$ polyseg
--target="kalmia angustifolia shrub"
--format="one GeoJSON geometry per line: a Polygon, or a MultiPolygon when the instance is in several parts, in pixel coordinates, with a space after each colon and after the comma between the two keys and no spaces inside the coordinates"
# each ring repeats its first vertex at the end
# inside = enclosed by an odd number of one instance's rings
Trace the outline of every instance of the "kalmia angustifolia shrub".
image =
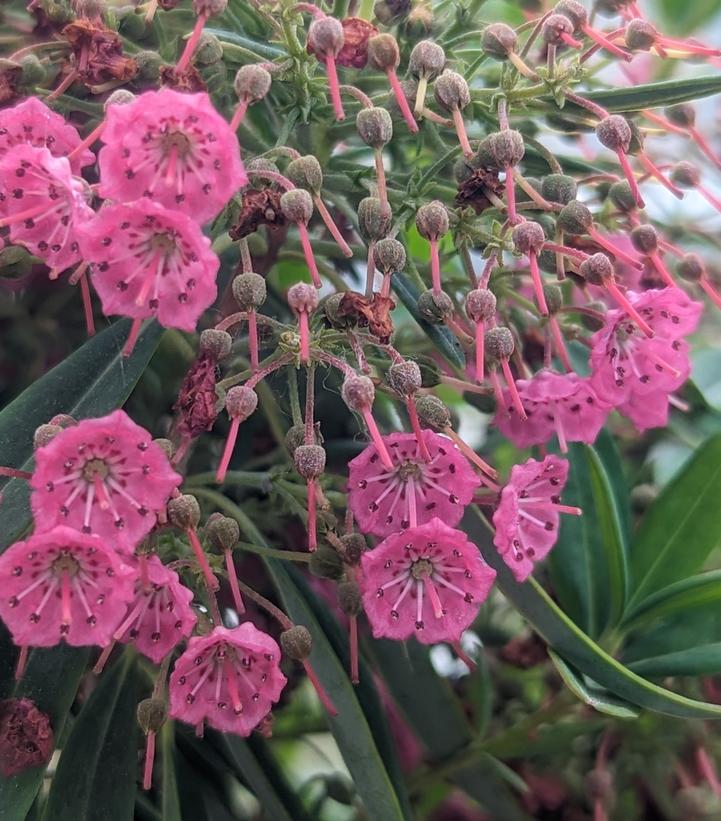
{"type": "MultiPolygon", "coordinates": [[[[719,69],[721,50],[661,33],[632,1],[522,3],[527,22],[476,24],[472,8],[378,0],[372,20],[362,5],[220,0],[150,0],[142,5],[33,0],[7,16],[8,37],[18,47],[0,63],[0,214],[9,292],[49,288],[42,278],[79,284],[88,336],[106,316],[130,320],[120,355],[122,368],[135,369],[143,335],[157,322],[175,342],[173,395],[136,422],[112,400],[80,405],[75,417],[50,411],[35,432],[32,464],[0,468],[0,475],[28,483],[33,523],[0,555],[0,616],[18,650],[14,677],[22,683],[34,647],[94,646],[93,673],[106,676],[113,656],[136,651],[151,679],[136,716],[146,739],[142,786],[153,789],[156,736],[172,721],[240,736],[271,735],[273,708],[298,686],[297,661],[330,716],[356,697],[328,690],[344,661],[353,685],[375,676],[389,715],[399,712],[374,667],[371,638],[448,645],[466,666],[475,664],[461,638],[478,620],[495,584],[526,585],[558,542],[562,515],[579,517],[594,498],[580,494],[570,455],[604,435],[665,427],[691,370],[690,339],[700,324],[704,296],[721,308],[715,262],[658,217],[655,195],[696,196],[721,212],[716,179],[721,160],[687,98],[626,102],[606,86],[632,85],[651,62],[692,58],[719,69]],[[290,560],[311,570],[298,585],[329,601],[349,641],[333,634],[330,673],[321,616],[269,588],[290,560]],[[483,411],[504,459],[495,467],[480,455],[470,405],[483,411]],[[689,160],[655,140],[663,135],[694,154],[689,160]],[[492,533],[486,538],[464,524],[472,514],[492,533]]],[[[47,762],[54,740],[49,717],[25,697],[0,702],[0,766],[8,777],[47,762]]],[[[618,738],[604,735],[586,782],[595,819],[610,818],[614,790],[607,752],[618,738]]],[[[503,663],[534,666],[536,650],[519,638],[503,647],[503,663]]],[[[694,771],[721,794],[713,763],[697,739],[694,771]]],[[[396,744],[406,730],[418,765],[418,742],[399,713],[392,723],[396,744]]],[[[697,781],[685,772],[686,793],[697,781]]]]}

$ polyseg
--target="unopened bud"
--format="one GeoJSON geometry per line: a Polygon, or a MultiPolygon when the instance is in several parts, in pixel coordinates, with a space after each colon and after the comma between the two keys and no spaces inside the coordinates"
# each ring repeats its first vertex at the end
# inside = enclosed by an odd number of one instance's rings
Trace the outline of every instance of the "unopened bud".
{"type": "Polygon", "coordinates": [[[55,415],[49,420],[48,424],[61,426],[59,427],[63,428],[67,428],[75,426],[77,422],[74,417],[68,414],[61,413],[55,415]]]}
{"type": "Polygon", "coordinates": [[[377,268],[382,274],[386,275],[395,273],[404,269],[406,262],[406,253],[403,244],[397,240],[392,238],[383,238],[376,243],[373,250],[373,259],[377,268]]]}
{"type": "Polygon", "coordinates": [[[541,31],[541,35],[544,41],[549,44],[558,46],[565,45],[563,35],[572,35],[574,31],[574,26],[571,20],[563,14],[554,13],[548,16],[543,23],[541,31]]]}
{"type": "Polygon", "coordinates": [[[617,151],[628,152],[632,137],[631,129],[624,116],[613,114],[602,119],[597,125],[595,131],[597,137],[603,146],[613,151],[617,151]]]}
{"type": "Polygon", "coordinates": [[[236,276],[232,282],[232,290],[234,298],[241,309],[245,311],[254,310],[263,305],[266,300],[267,294],[267,288],[265,278],[258,274],[253,272],[245,272],[236,276]]]}
{"type": "Polygon", "coordinates": [[[234,82],[234,90],[239,99],[253,103],[260,101],[269,93],[272,82],[272,77],[269,71],[262,66],[257,64],[250,64],[241,67],[236,74],[234,82]]]}
{"type": "Polygon", "coordinates": [[[671,172],[671,180],[681,187],[692,188],[696,187],[700,182],[700,174],[697,168],[687,161],[682,161],[675,165],[671,172]]]}
{"type": "Polygon", "coordinates": [[[588,228],[592,226],[593,220],[592,214],[588,208],[577,200],[572,200],[558,213],[557,224],[564,232],[574,235],[578,235],[586,233],[588,228]]]}
{"type": "Polygon", "coordinates": [[[369,38],[367,46],[368,62],[371,67],[377,70],[386,72],[397,68],[400,62],[400,54],[397,42],[393,35],[386,33],[382,33],[369,38]]]}
{"type": "Polygon", "coordinates": [[[341,388],[341,395],[345,403],[351,410],[360,412],[370,409],[373,403],[375,396],[375,388],[373,382],[369,377],[358,375],[353,375],[345,378],[341,388]]]}
{"type": "Polygon", "coordinates": [[[225,399],[225,405],[228,415],[233,419],[238,419],[242,422],[249,418],[256,409],[258,402],[258,397],[255,391],[251,388],[244,386],[235,386],[228,389],[225,399]]]}
{"type": "Polygon", "coordinates": [[[309,155],[305,155],[291,161],[286,168],[285,175],[298,187],[314,193],[320,192],[323,180],[323,173],[319,162],[316,157],[309,155]]]}
{"type": "Polygon", "coordinates": [[[696,282],[703,278],[706,272],[704,262],[697,254],[690,253],[683,256],[677,265],[676,270],[680,277],[692,282],[696,282]]]}
{"type": "Polygon", "coordinates": [[[57,434],[61,433],[63,429],[60,425],[52,424],[42,424],[35,430],[33,438],[33,446],[35,450],[48,444],[57,434]]]}
{"type": "Polygon", "coordinates": [[[293,456],[295,466],[298,473],[301,477],[307,480],[312,480],[317,478],[324,472],[326,463],[326,454],[325,450],[322,446],[313,444],[296,446],[293,456]]]}
{"type": "Polygon", "coordinates": [[[550,314],[552,315],[557,314],[560,309],[563,305],[563,294],[562,290],[558,285],[552,284],[544,284],[543,289],[544,297],[550,314]]]}
{"type": "Polygon", "coordinates": [[[617,209],[625,213],[629,213],[635,210],[637,206],[635,197],[628,182],[624,180],[616,182],[609,188],[608,197],[617,209]]]}
{"type": "Polygon", "coordinates": [[[217,36],[206,31],[202,32],[195,51],[193,57],[194,62],[200,66],[209,66],[214,65],[221,61],[223,57],[223,47],[217,36]]]}
{"type": "Polygon", "coordinates": [[[694,128],[696,117],[694,107],[687,103],[683,103],[667,108],[665,112],[668,119],[674,124],[683,128],[694,128]]]}
{"type": "Polygon", "coordinates": [[[336,57],[344,45],[344,30],[340,21],[330,16],[315,17],[308,29],[307,39],[308,45],[312,52],[321,57],[329,55],[336,57]]]}
{"type": "Polygon", "coordinates": [[[489,360],[499,362],[502,360],[508,360],[513,353],[515,346],[513,336],[509,328],[500,326],[485,331],[484,339],[485,343],[485,350],[489,360]]]}
{"type": "Polygon", "coordinates": [[[163,61],[161,57],[156,51],[144,50],[133,55],[137,71],[133,79],[133,83],[145,86],[156,84],[159,80],[161,68],[163,67],[163,61]]]}
{"type": "Polygon", "coordinates": [[[393,137],[393,124],[390,114],[386,109],[379,107],[363,108],[358,112],[356,119],[356,127],[361,138],[366,144],[375,149],[379,149],[386,145],[393,137]]]}
{"type": "Polygon", "coordinates": [[[624,38],[627,47],[633,51],[648,51],[654,46],[658,38],[658,33],[655,27],[650,23],[640,18],[636,18],[629,21],[626,27],[624,38]]]}
{"type": "Polygon", "coordinates": [[[501,60],[506,59],[510,53],[516,51],[517,41],[517,36],[514,30],[509,26],[503,23],[494,23],[485,27],[481,32],[481,48],[484,53],[496,59],[501,60]]]}
{"type": "Polygon", "coordinates": [[[543,229],[539,223],[531,221],[526,221],[519,224],[513,229],[512,238],[515,248],[519,253],[526,254],[536,254],[541,250],[546,238],[543,229]]]}
{"type": "Polygon", "coordinates": [[[548,201],[565,205],[576,198],[577,191],[577,186],[576,181],[572,177],[562,174],[551,174],[543,178],[541,185],[541,194],[548,201]]]}
{"type": "Polygon", "coordinates": [[[488,289],[482,289],[480,288],[469,291],[465,300],[465,308],[467,316],[474,322],[486,322],[490,320],[495,316],[497,303],[494,293],[488,289]]]}
{"type": "Polygon", "coordinates": [[[451,423],[451,415],[449,410],[442,400],[431,394],[419,396],[416,400],[416,409],[422,426],[430,428],[437,431],[442,431],[449,427],[451,423]]]}
{"type": "Polygon", "coordinates": [[[228,0],[193,0],[193,9],[196,15],[211,16],[216,16],[222,14],[226,9],[228,0]]]}
{"type": "Polygon", "coordinates": [[[169,439],[163,438],[157,438],[152,441],[165,453],[165,454],[169,461],[172,459],[174,455],[176,450],[175,446],[169,439]]]}
{"type": "Polygon", "coordinates": [[[359,231],[366,242],[377,241],[387,236],[392,224],[392,213],[389,206],[376,197],[366,197],[361,200],[358,206],[358,212],[359,231]]]}
{"type": "Polygon", "coordinates": [[[27,54],[19,60],[19,64],[21,71],[21,85],[25,87],[29,86],[34,87],[44,82],[47,76],[47,72],[45,67],[38,57],[34,54],[27,54]]]}
{"type": "Polygon", "coordinates": [[[485,167],[501,170],[515,166],[522,160],[525,153],[525,147],[522,135],[519,131],[512,129],[506,129],[490,134],[482,141],[477,154],[478,159],[485,167]]]}
{"type": "Polygon", "coordinates": [[[314,576],[338,581],[344,576],[345,570],[344,564],[342,559],[336,550],[326,545],[321,545],[310,555],[309,568],[314,576]]]}
{"type": "Polygon", "coordinates": [[[136,713],[137,721],[144,734],[157,733],[163,726],[167,718],[167,710],[164,700],[157,698],[147,698],[138,703],[136,713]]]}
{"type": "Polygon", "coordinates": [[[356,566],[360,564],[361,557],[367,549],[366,541],[360,533],[353,532],[345,535],[341,537],[341,542],[343,546],[344,558],[346,562],[352,566],[356,566]]]}
{"type": "Polygon", "coordinates": [[[318,306],[319,299],[317,289],[313,286],[309,284],[300,282],[290,287],[287,293],[287,300],[290,307],[297,313],[305,312],[310,314],[315,311],[318,306]]]}
{"type": "Polygon", "coordinates": [[[127,105],[135,101],[136,95],[126,89],[117,89],[110,94],[103,104],[104,111],[107,111],[110,106],[115,105],[127,105]]]}
{"type": "Polygon", "coordinates": [[[409,60],[409,71],[414,77],[419,78],[423,77],[430,81],[440,74],[443,70],[446,60],[445,52],[441,46],[429,40],[423,40],[416,44],[411,52],[409,60]]]}
{"type": "Polygon", "coordinates": [[[359,585],[354,581],[346,581],[338,584],[337,591],[338,604],[342,612],[350,616],[357,616],[362,610],[362,600],[359,585]]]}
{"type": "Polygon", "coordinates": [[[634,512],[643,513],[657,500],[659,493],[659,488],[653,484],[643,483],[633,487],[631,490],[630,499],[634,512]]]}
{"type": "Polygon", "coordinates": [[[310,655],[312,647],[312,638],[308,629],[301,625],[295,625],[289,629],[282,632],[279,638],[280,644],[283,654],[296,661],[303,661],[310,655]]]}
{"type": "Polygon", "coordinates": [[[654,253],[658,247],[658,236],[655,228],[651,225],[646,224],[637,226],[631,231],[630,238],[635,250],[644,255],[648,255],[654,253]]]}
{"type": "Polygon", "coordinates": [[[583,26],[587,24],[588,20],[588,14],[584,6],[576,0],[560,0],[555,6],[554,11],[568,18],[572,23],[574,28],[574,32],[580,31],[583,26]]]}
{"type": "Polygon", "coordinates": [[[449,228],[449,217],[448,212],[444,204],[438,200],[434,200],[419,207],[417,211],[415,220],[417,229],[421,236],[430,241],[435,241],[448,232],[449,228]]]}
{"type": "Polygon", "coordinates": [[[464,109],[470,102],[471,98],[468,84],[464,78],[459,74],[450,70],[446,70],[435,80],[434,87],[434,96],[439,105],[449,111],[464,109]]]}
{"type": "Polygon", "coordinates": [[[599,252],[590,256],[581,263],[579,267],[579,274],[589,283],[594,285],[603,286],[606,281],[614,279],[614,268],[609,257],[604,254],[599,252]]]}
{"type": "Polygon", "coordinates": [[[305,190],[300,188],[296,188],[287,191],[282,194],[280,200],[280,206],[284,215],[289,221],[298,223],[307,224],[311,219],[313,212],[313,202],[311,194],[305,190]]]}
{"type": "Polygon", "coordinates": [[[193,529],[197,528],[200,518],[200,509],[199,504],[195,496],[188,494],[183,494],[173,498],[167,504],[168,518],[172,525],[183,530],[193,529]]]}
{"type": "Polygon", "coordinates": [[[393,363],[390,367],[387,373],[387,380],[392,389],[400,395],[404,397],[414,395],[422,385],[422,379],[420,367],[417,363],[411,360],[405,360],[405,361],[393,363]]]}
{"type": "Polygon", "coordinates": [[[210,546],[219,552],[228,551],[232,551],[237,545],[240,539],[240,531],[238,523],[235,519],[225,516],[219,513],[213,513],[207,520],[205,528],[205,534],[210,546]]]}
{"type": "Polygon", "coordinates": [[[199,345],[200,352],[209,356],[214,360],[218,361],[224,358],[230,353],[232,346],[232,336],[227,332],[222,330],[210,329],[206,329],[200,334],[199,345]]]}
{"type": "Polygon", "coordinates": [[[448,294],[443,291],[436,293],[433,289],[429,289],[419,294],[417,305],[419,313],[424,320],[431,324],[442,324],[446,319],[452,315],[454,309],[452,300],[448,294]]]}

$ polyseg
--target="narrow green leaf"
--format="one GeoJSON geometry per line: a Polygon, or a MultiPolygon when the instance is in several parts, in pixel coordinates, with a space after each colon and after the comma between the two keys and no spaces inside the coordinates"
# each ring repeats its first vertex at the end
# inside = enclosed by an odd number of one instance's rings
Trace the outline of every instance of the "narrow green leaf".
{"type": "Polygon", "coordinates": [[[229,43],[254,55],[270,60],[280,57],[286,57],[285,51],[274,46],[254,40],[232,31],[224,30],[211,27],[207,27],[204,31],[215,36],[223,43],[229,43]]]}
{"type": "Polygon", "coordinates": [[[182,821],[182,817],[177,780],[175,754],[175,723],[171,720],[167,720],[159,732],[159,749],[161,761],[161,815],[162,821],[182,821]]]}
{"type": "Polygon", "coordinates": [[[721,435],[715,435],[702,444],[678,476],[668,484],[647,512],[632,543],[630,558],[633,593],[628,604],[633,607],[653,593],[699,570],[710,553],[721,542],[721,519],[716,508],[721,492],[721,435]]]}
{"type": "Polygon", "coordinates": [[[678,613],[696,607],[704,607],[718,603],[721,599],[721,571],[712,571],[687,578],[663,588],[643,601],[632,611],[628,613],[622,625],[625,630],[635,630],[657,619],[678,613]]]}
{"type": "Polygon", "coordinates": [[[721,673],[721,642],[717,642],[644,659],[629,663],[629,668],[640,675],[652,677],[713,675],[721,673]]]}
{"type": "Polygon", "coordinates": [[[628,112],[674,105],[721,93],[721,77],[717,74],[699,77],[653,83],[613,89],[588,92],[584,96],[612,112],[628,112]]]}
{"type": "Polygon", "coordinates": [[[103,674],[98,685],[82,708],[62,751],[57,770],[54,776],[43,817],[44,821],[94,821],[100,817],[108,821],[132,821],[133,816],[137,775],[137,724],[135,716],[138,698],[138,687],[134,651],[126,650],[118,661],[103,674]]]}

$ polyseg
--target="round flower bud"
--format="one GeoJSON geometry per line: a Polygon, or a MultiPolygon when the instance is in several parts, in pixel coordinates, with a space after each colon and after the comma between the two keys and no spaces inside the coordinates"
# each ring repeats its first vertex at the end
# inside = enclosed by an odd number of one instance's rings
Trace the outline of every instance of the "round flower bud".
{"type": "Polygon", "coordinates": [[[309,568],[312,574],[320,578],[324,578],[334,580],[338,580],[343,577],[345,570],[343,561],[335,549],[325,545],[321,545],[310,555],[309,568]]]}
{"type": "Polygon", "coordinates": [[[551,202],[558,203],[564,206],[576,198],[577,190],[577,186],[576,182],[572,177],[562,174],[551,174],[543,178],[541,185],[541,193],[543,197],[551,202]]]}
{"type": "Polygon", "coordinates": [[[519,131],[512,129],[506,129],[490,134],[484,139],[479,147],[477,156],[481,163],[487,167],[500,170],[515,166],[522,160],[525,153],[525,147],[522,135],[519,131]]]}
{"type": "Polygon", "coordinates": [[[371,67],[377,70],[386,72],[397,68],[400,62],[400,54],[398,44],[394,36],[387,33],[381,33],[375,35],[368,40],[367,48],[368,62],[371,67]]]}
{"type": "Polygon", "coordinates": [[[574,26],[570,19],[562,14],[555,13],[548,16],[543,24],[541,31],[541,35],[544,41],[549,44],[558,46],[565,45],[563,40],[562,35],[572,35],[574,30],[574,26]]]}
{"type": "Polygon", "coordinates": [[[170,461],[173,457],[176,450],[175,446],[169,439],[163,438],[157,438],[152,441],[161,448],[170,461]]]}
{"type": "Polygon", "coordinates": [[[144,734],[157,733],[163,726],[167,718],[167,710],[165,702],[159,698],[146,698],[137,705],[136,715],[138,723],[144,734]]]}
{"type": "Polygon", "coordinates": [[[658,33],[655,27],[650,23],[640,18],[636,18],[629,21],[626,27],[624,38],[627,47],[633,51],[647,51],[651,49],[657,41],[658,33]]]}
{"type": "Polygon", "coordinates": [[[678,185],[684,187],[692,188],[698,185],[700,181],[700,174],[696,167],[687,161],[683,161],[676,164],[673,168],[671,174],[671,180],[678,185]]]}
{"type": "Polygon", "coordinates": [[[206,31],[202,32],[195,51],[193,57],[194,62],[201,66],[208,66],[213,65],[221,61],[223,57],[223,48],[221,43],[217,36],[206,31]]]}
{"type": "Polygon", "coordinates": [[[218,552],[231,551],[236,547],[240,539],[240,529],[238,523],[235,519],[225,516],[219,513],[213,513],[208,519],[206,523],[205,530],[207,540],[212,548],[218,552]]]}
{"type": "Polygon", "coordinates": [[[35,450],[46,445],[59,433],[64,429],[60,425],[54,424],[43,424],[36,429],[33,436],[33,446],[35,450]]]}
{"type": "Polygon", "coordinates": [[[126,105],[135,101],[136,95],[126,89],[120,88],[112,92],[105,101],[103,105],[104,110],[106,113],[110,105],[126,105]]]}
{"type": "Polygon", "coordinates": [[[250,417],[257,407],[258,401],[258,397],[255,391],[251,388],[242,385],[231,387],[227,392],[225,399],[225,405],[228,415],[232,418],[244,421],[250,417]]]}
{"type": "Polygon", "coordinates": [[[312,638],[308,629],[301,625],[295,625],[289,629],[282,632],[279,637],[280,644],[283,654],[296,661],[302,661],[309,657],[312,647],[312,638]]]}
{"type": "Polygon", "coordinates": [[[291,161],[286,168],[285,175],[299,188],[304,189],[313,193],[318,193],[322,187],[323,177],[323,173],[319,162],[313,155],[306,155],[291,161]]]}
{"type": "Polygon", "coordinates": [[[68,414],[61,413],[57,414],[50,419],[48,424],[57,425],[63,428],[71,427],[77,424],[76,420],[72,416],[68,414]]]}
{"type": "Polygon", "coordinates": [[[444,204],[438,200],[434,200],[419,207],[416,213],[415,221],[417,229],[421,236],[430,241],[435,241],[448,232],[449,228],[449,219],[448,212],[444,204]]]}
{"type": "Polygon", "coordinates": [[[484,53],[491,57],[501,60],[506,59],[510,53],[516,51],[517,41],[517,36],[514,30],[509,26],[503,23],[494,23],[485,27],[481,32],[481,48],[484,53]]]}
{"type": "Polygon", "coordinates": [[[429,40],[423,40],[416,44],[411,52],[409,60],[409,73],[418,79],[422,77],[428,80],[432,80],[442,72],[445,65],[446,59],[445,52],[441,46],[429,40]]]}
{"type": "Polygon", "coordinates": [[[665,110],[665,114],[670,121],[676,125],[683,128],[694,128],[696,116],[693,106],[687,103],[683,103],[669,107],[665,110]]]}
{"type": "Polygon", "coordinates": [[[434,96],[439,105],[448,111],[461,110],[467,106],[471,101],[469,86],[465,79],[459,74],[450,70],[446,70],[435,80],[434,87],[434,96]]]}
{"type": "Polygon", "coordinates": [[[334,329],[343,330],[353,327],[357,324],[357,320],[354,316],[341,313],[341,306],[344,302],[345,292],[337,292],[326,297],[321,301],[320,306],[327,324],[334,329]]]}
{"type": "Polygon", "coordinates": [[[351,410],[360,412],[368,409],[372,406],[375,396],[375,388],[371,379],[367,376],[353,375],[345,378],[341,388],[341,395],[345,403],[351,410]]]}
{"type": "Polygon", "coordinates": [[[228,0],[193,0],[193,9],[196,15],[211,16],[215,16],[223,13],[226,9],[228,0]]]}
{"type": "Polygon", "coordinates": [[[322,446],[313,444],[304,444],[297,447],[293,454],[294,464],[299,475],[306,480],[315,479],[324,473],[326,462],[326,454],[325,450],[322,446]]]}
{"type": "Polygon", "coordinates": [[[531,221],[526,221],[519,224],[513,229],[512,238],[515,248],[519,253],[526,254],[537,253],[541,250],[546,238],[543,229],[539,223],[531,221]]]}
{"type": "Polygon", "coordinates": [[[197,500],[195,496],[188,494],[183,494],[171,499],[168,503],[167,509],[169,522],[176,527],[183,530],[193,529],[197,528],[200,518],[200,508],[197,500]]]}
{"type": "Polygon", "coordinates": [[[307,224],[311,219],[313,212],[313,201],[309,192],[300,188],[296,188],[287,191],[282,194],[280,200],[280,206],[285,218],[292,222],[307,224]]]}
{"type": "Polygon", "coordinates": [[[658,247],[658,238],[656,230],[652,225],[645,224],[637,226],[631,231],[630,238],[634,248],[640,253],[645,255],[649,255],[655,252],[658,247]]]}
{"type": "Polygon", "coordinates": [[[377,241],[387,236],[392,224],[392,213],[389,206],[376,197],[366,197],[359,202],[358,209],[359,232],[366,242],[377,241]]]}
{"type": "Polygon", "coordinates": [[[608,197],[616,208],[625,213],[629,213],[635,210],[637,206],[634,195],[628,182],[624,180],[615,183],[609,188],[608,197]]]}
{"type": "Polygon", "coordinates": [[[563,305],[563,293],[560,287],[554,284],[544,284],[543,289],[544,296],[550,315],[557,314],[560,309],[563,305]]]}
{"type": "Polygon", "coordinates": [[[700,280],[705,274],[705,266],[703,260],[696,254],[690,253],[683,256],[677,265],[676,270],[681,277],[689,281],[696,282],[700,280]]]}
{"type": "Polygon", "coordinates": [[[588,14],[584,6],[576,0],[561,0],[555,6],[554,11],[564,16],[570,20],[574,28],[574,32],[579,31],[588,21],[588,14]]]}
{"type": "Polygon", "coordinates": [[[632,132],[628,122],[621,115],[613,114],[602,119],[597,125],[595,131],[597,137],[603,146],[614,151],[621,151],[625,153],[628,151],[632,137],[632,132]]]}
{"type": "Polygon", "coordinates": [[[432,289],[428,289],[420,294],[417,303],[418,310],[423,319],[432,324],[440,324],[453,313],[453,303],[449,295],[442,291],[436,294],[432,289]]]}
{"type": "Polygon", "coordinates": [[[337,589],[338,604],[342,612],[350,616],[357,616],[362,610],[362,600],[359,585],[354,581],[346,581],[338,584],[337,589]]]}
{"type": "Polygon", "coordinates": [[[423,427],[427,427],[437,431],[442,431],[449,427],[451,423],[451,415],[449,410],[442,400],[435,396],[429,394],[420,396],[416,399],[416,409],[418,413],[420,421],[423,427]]]}
{"type": "Polygon", "coordinates": [[[417,363],[411,360],[405,360],[405,361],[393,363],[390,367],[387,373],[387,380],[392,389],[402,396],[409,396],[414,394],[422,385],[421,369],[417,363]]]}
{"type": "Polygon", "coordinates": [[[47,74],[46,68],[36,55],[32,54],[27,54],[19,60],[19,65],[21,69],[21,85],[26,87],[29,86],[34,87],[44,82],[46,78],[47,74]]]}
{"type": "Polygon", "coordinates": [[[397,240],[392,238],[385,238],[378,241],[375,245],[373,251],[373,260],[378,270],[385,275],[394,273],[398,271],[402,271],[406,263],[406,253],[403,244],[397,240]]]}
{"type": "Polygon", "coordinates": [[[390,141],[393,135],[393,124],[390,114],[385,108],[375,107],[363,108],[358,112],[356,119],[356,127],[361,138],[366,144],[375,149],[380,149],[390,141]]]}
{"type": "Polygon", "coordinates": [[[474,322],[485,322],[490,320],[495,316],[497,301],[493,292],[488,289],[482,288],[470,290],[465,299],[465,308],[467,316],[474,322]]]}
{"type": "Polygon", "coordinates": [[[159,79],[161,67],[164,65],[161,57],[156,51],[144,50],[133,55],[133,59],[137,67],[137,71],[133,79],[133,84],[148,85],[157,83],[159,79]]]}
{"type": "Polygon", "coordinates": [[[263,305],[266,300],[267,294],[267,288],[265,278],[258,274],[253,272],[245,272],[236,276],[232,282],[232,290],[234,298],[241,309],[246,311],[255,309],[263,305]]]}
{"type": "Polygon", "coordinates": [[[241,67],[237,72],[234,81],[234,90],[239,99],[254,103],[260,101],[267,95],[270,90],[272,82],[272,77],[269,71],[261,65],[255,64],[250,64],[241,67]]]}
{"type": "Polygon", "coordinates": [[[589,283],[595,285],[603,286],[605,282],[614,278],[614,268],[609,257],[600,252],[592,255],[581,263],[579,267],[579,274],[589,283]]]}
{"type": "Polygon", "coordinates": [[[382,23],[386,25],[390,24],[399,17],[408,15],[411,10],[412,6],[411,0],[376,0],[373,9],[374,16],[382,23]]]}
{"type": "Polygon", "coordinates": [[[308,28],[307,41],[310,50],[321,57],[328,55],[336,57],[344,45],[344,30],[340,21],[330,16],[315,17],[308,28]]]}
{"type": "Polygon", "coordinates": [[[199,343],[199,349],[201,353],[209,355],[213,359],[218,361],[224,358],[230,353],[233,341],[231,336],[227,331],[212,329],[206,329],[200,334],[199,343]]]}
{"type": "Polygon", "coordinates": [[[287,432],[285,436],[285,444],[287,449],[291,455],[295,452],[296,448],[305,443],[305,428],[304,424],[298,424],[292,426],[287,432]]]}
{"type": "Polygon", "coordinates": [[[577,200],[572,200],[559,212],[557,220],[558,226],[565,232],[574,235],[584,234],[593,222],[593,217],[589,209],[577,200]]]}
{"type": "Polygon", "coordinates": [[[499,362],[503,359],[509,359],[513,352],[515,346],[513,336],[509,328],[501,326],[487,330],[484,336],[486,354],[491,361],[499,362]]]}
{"type": "Polygon", "coordinates": [[[340,538],[343,546],[345,561],[352,566],[357,566],[360,562],[361,557],[367,549],[366,542],[362,534],[353,532],[346,534],[340,538]]]}
{"type": "Polygon", "coordinates": [[[292,286],[287,293],[287,301],[292,310],[298,313],[303,312],[311,313],[315,311],[318,306],[319,299],[317,289],[313,286],[309,284],[300,282],[292,286]]]}

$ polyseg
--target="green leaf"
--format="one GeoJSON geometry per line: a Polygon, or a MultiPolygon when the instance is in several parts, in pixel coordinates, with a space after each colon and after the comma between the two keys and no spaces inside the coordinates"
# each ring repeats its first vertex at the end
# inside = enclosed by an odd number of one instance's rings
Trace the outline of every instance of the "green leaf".
{"type": "Polygon", "coordinates": [[[658,619],[697,607],[706,607],[721,601],[721,571],[712,571],[687,578],[663,588],[643,601],[625,617],[622,627],[626,630],[635,630],[658,619]]]}
{"type": "MultiPolygon", "coordinates": [[[[57,414],[66,413],[78,419],[107,413],[124,403],[146,367],[164,330],[154,322],[143,330],[130,357],[122,357],[121,352],[130,328],[130,320],[120,320],[89,340],[85,344],[28,388],[0,413],[0,451],[3,465],[26,470],[32,467],[33,435],[36,428],[57,414]]],[[[29,494],[26,482],[14,479],[2,486],[3,497],[0,509],[3,521],[3,531],[0,535],[0,551],[19,538],[30,524],[29,494]]]]}
{"type": "Polygon", "coordinates": [[[721,673],[721,642],[716,642],[643,659],[629,663],[629,668],[641,675],[653,677],[711,675],[721,673]]]}
{"type": "MultiPolygon", "coordinates": [[[[586,98],[605,108],[610,112],[630,112],[650,108],[664,107],[686,102],[721,93],[721,78],[718,74],[692,78],[681,79],[607,90],[592,91],[584,94],[586,98]]],[[[569,109],[577,107],[567,104],[569,109]]]]}
{"type": "Polygon", "coordinates": [[[677,477],[668,484],[646,513],[632,544],[630,558],[633,592],[628,607],[633,607],[653,593],[699,570],[710,553],[721,542],[721,519],[716,508],[721,492],[721,435],[717,435],[704,442],[677,477]]]}
{"type": "Polygon", "coordinates": [[[506,597],[510,600],[538,634],[568,663],[609,691],[635,705],[664,714],[686,718],[721,718],[721,706],[687,698],[641,678],[603,650],[568,617],[533,578],[525,583],[517,583],[480,525],[481,513],[472,507],[463,522],[471,537],[476,541],[485,559],[497,572],[497,584],[506,597]]]}
{"type": "Polygon", "coordinates": [[[161,761],[161,813],[162,821],[181,821],[182,817],[178,788],[176,769],[175,750],[175,723],[171,720],[167,720],[159,732],[159,749],[161,761]]]}
{"type": "Polygon", "coordinates": [[[126,649],[120,659],[102,675],[98,685],[84,705],[63,748],[56,773],[53,778],[43,817],[44,821],[94,821],[100,817],[109,821],[132,821],[134,808],[137,773],[137,724],[135,715],[138,701],[138,685],[134,651],[126,649]]]}

